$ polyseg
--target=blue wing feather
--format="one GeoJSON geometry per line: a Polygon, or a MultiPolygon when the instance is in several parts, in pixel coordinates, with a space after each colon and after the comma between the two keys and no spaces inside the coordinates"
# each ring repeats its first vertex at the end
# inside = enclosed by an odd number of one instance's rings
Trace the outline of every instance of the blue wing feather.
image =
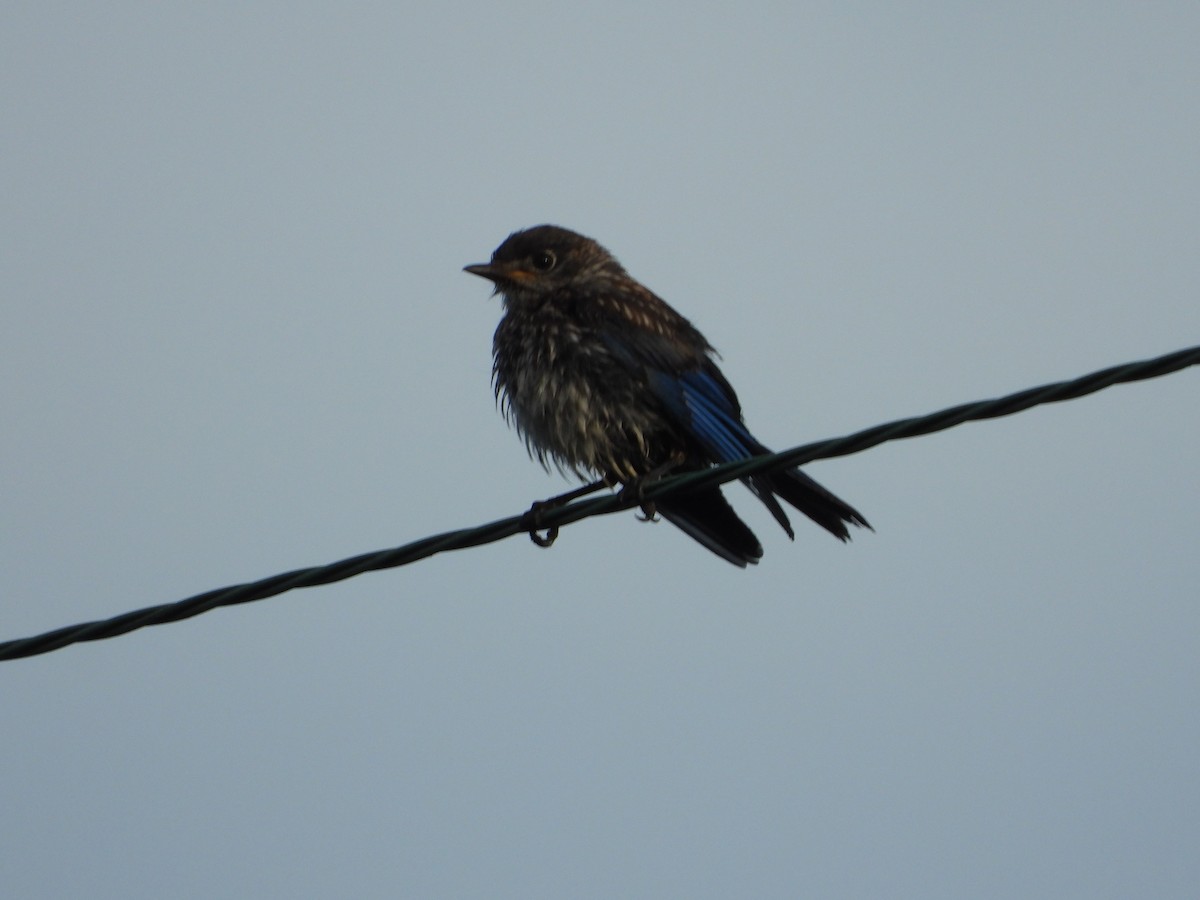
{"type": "Polygon", "coordinates": [[[684,354],[679,346],[660,335],[648,332],[618,333],[609,330],[604,334],[605,344],[613,355],[632,370],[644,373],[650,389],[679,425],[704,448],[714,462],[731,462],[766,451],[750,434],[741,422],[740,407],[732,390],[720,375],[708,370],[715,368],[707,355],[684,354]]]}
{"type": "Polygon", "coordinates": [[[651,369],[648,376],[651,389],[672,415],[705,450],[715,462],[728,462],[743,459],[761,452],[758,444],[740,421],[735,401],[728,397],[714,377],[703,371],[691,371],[675,375],[651,369]]]}
{"type": "MultiPolygon", "coordinates": [[[[677,376],[651,369],[649,381],[652,389],[676,419],[701,446],[715,463],[725,463],[744,459],[769,451],[750,434],[741,421],[736,399],[726,392],[718,378],[702,370],[691,370],[677,376]]],[[[771,480],[765,477],[753,477],[741,480],[768,508],[778,523],[790,536],[794,534],[787,516],[774,496],[771,480]]]]}

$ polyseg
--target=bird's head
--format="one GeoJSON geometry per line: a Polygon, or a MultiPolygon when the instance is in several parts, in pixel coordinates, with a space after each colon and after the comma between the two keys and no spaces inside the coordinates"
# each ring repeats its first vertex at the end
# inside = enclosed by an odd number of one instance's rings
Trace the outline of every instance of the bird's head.
{"type": "Polygon", "coordinates": [[[552,225],[540,225],[510,235],[494,252],[490,262],[465,266],[464,271],[490,280],[507,301],[538,300],[566,287],[587,287],[625,274],[619,263],[598,242],[567,229],[552,225]]]}

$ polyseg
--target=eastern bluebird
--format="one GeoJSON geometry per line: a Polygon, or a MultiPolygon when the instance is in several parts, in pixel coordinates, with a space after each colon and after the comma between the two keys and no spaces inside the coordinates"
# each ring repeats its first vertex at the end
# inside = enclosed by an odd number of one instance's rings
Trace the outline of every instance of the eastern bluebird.
{"type": "MultiPolygon", "coordinates": [[[[771,452],[747,431],[735,392],[715,363],[716,351],[689,321],[631,277],[611,254],[593,240],[558,226],[543,225],[510,234],[487,263],[466,266],[464,270],[492,281],[505,309],[493,340],[493,387],[506,419],[515,424],[530,453],[544,465],[626,486],[659,474],[700,469],[771,452]]],[[[659,498],[656,511],[716,554],[739,567],[758,562],[763,553],[759,540],[728,504],[719,486],[659,498]]],[[[862,515],[799,470],[794,468],[742,479],[793,540],[795,535],[776,494],[844,542],[849,538],[847,523],[870,528],[862,515]]]]}

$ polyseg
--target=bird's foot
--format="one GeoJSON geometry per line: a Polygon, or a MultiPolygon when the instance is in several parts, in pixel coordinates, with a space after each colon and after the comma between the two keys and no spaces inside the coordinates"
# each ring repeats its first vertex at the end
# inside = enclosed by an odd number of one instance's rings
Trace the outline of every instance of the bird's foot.
{"type": "Polygon", "coordinates": [[[551,501],[535,501],[527,512],[523,515],[521,523],[522,527],[527,529],[531,541],[541,548],[551,547],[557,538],[559,530],[557,525],[543,530],[540,522],[541,516],[544,511],[557,505],[551,501]],[[544,530],[544,535],[539,533],[544,530]]]}
{"type": "Polygon", "coordinates": [[[655,505],[653,501],[645,501],[640,506],[640,513],[634,516],[642,522],[657,522],[660,518],[657,513],[655,505]]]}
{"type": "Polygon", "coordinates": [[[565,505],[574,500],[594,492],[606,486],[605,481],[597,481],[543,501],[535,501],[521,519],[521,526],[526,529],[532,542],[543,548],[548,548],[556,541],[559,531],[558,526],[542,527],[541,517],[544,512],[565,505]]]}
{"type": "Polygon", "coordinates": [[[636,516],[640,521],[649,522],[656,522],[658,518],[654,501],[648,501],[641,499],[645,483],[645,479],[639,478],[624,485],[618,495],[621,503],[636,503],[640,509],[640,513],[636,516]]]}
{"type": "Polygon", "coordinates": [[[638,517],[641,521],[650,522],[655,522],[659,520],[655,502],[643,500],[644,487],[660,479],[684,461],[684,457],[680,454],[675,454],[666,462],[652,469],[648,472],[626,482],[619,493],[619,497],[622,502],[630,502],[635,503],[640,507],[641,513],[638,517]]]}

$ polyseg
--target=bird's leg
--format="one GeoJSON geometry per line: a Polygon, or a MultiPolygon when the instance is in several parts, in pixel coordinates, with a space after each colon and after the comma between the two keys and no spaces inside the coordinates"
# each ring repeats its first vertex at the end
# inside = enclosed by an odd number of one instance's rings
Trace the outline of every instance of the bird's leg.
{"type": "Polygon", "coordinates": [[[642,502],[641,498],[645,486],[663,477],[685,460],[682,453],[675,453],[665,462],[655,467],[646,473],[625,483],[619,495],[622,502],[632,499],[638,501],[641,511],[640,520],[648,522],[658,521],[655,503],[651,501],[642,502]]]}
{"type": "Polygon", "coordinates": [[[551,526],[546,532],[544,536],[538,533],[541,528],[540,516],[543,511],[562,506],[574,500],[599,490],[607,485],[605,481],[600,480],[543,501],[535,501],[522,518],[522,526],[527,527],[530,538],[539,547],[548,548],[554,543],[558,535],[558,526],[551,526]]]}

